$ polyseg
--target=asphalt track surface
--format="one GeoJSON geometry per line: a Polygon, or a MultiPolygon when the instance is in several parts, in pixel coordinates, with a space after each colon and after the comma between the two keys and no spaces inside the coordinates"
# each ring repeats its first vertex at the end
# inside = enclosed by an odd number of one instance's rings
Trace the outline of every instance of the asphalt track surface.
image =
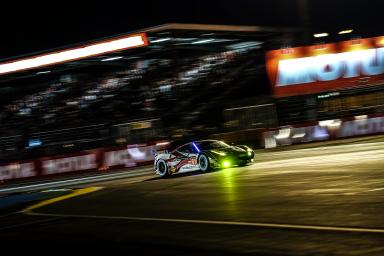
{"type": "Polygon", "coordinates": [[[0,216],[0,248],[11,252],[64,253],[76,254],[82,252],[113,255],[117,253],[127,255],[221,255],[225,254],[278,255],[384,255],[384,141],[371,141],[332,146],[276,151],[259,151],[254,164],[240,168],[236,167],[202,174],[198,172],[174,176],[167,179],[159,179],[144,168],[135,170],[139,175],[73,187],[66,199],[36,206],[28,212],[0,216]]]}

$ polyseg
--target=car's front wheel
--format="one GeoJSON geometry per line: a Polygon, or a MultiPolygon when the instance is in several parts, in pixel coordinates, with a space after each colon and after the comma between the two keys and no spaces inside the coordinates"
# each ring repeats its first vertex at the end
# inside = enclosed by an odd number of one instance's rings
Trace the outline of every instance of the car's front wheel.
{"type": "Polygon", "coordinates": [[[161,159],[157,161],[156,166],[157,173],[162,177],[164,177],[169,176],[170,172],[169,174],[169,169],[167,163],[166,164],[165,160],[161,159]]]}
{"type": "Polygon", "coordinates": [[[209,160],[207,156],[203,154],[202,154],[198,157],[198,161],[200,169],[203,172],[205,172],[210,170],[210,164],[209,160]]]}

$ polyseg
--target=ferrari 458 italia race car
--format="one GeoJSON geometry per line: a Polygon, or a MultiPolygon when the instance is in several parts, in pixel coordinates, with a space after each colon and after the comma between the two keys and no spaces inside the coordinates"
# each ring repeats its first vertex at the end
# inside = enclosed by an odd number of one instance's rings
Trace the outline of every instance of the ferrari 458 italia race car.
{"type": "Polygon", "coordinates": [[[242,166],[253,161],[254,156],[254,152],[249,146],[242,145],[233,146],[217,140],[203,140],[199,141],[191,142],[181,146],[170,152],[162,153],[155,156],[154,167],[157,174],[163,177],[176,173],[186,172],[199,170],[205,172],[215,168],[227,168],[233,166],[242,166]]]}

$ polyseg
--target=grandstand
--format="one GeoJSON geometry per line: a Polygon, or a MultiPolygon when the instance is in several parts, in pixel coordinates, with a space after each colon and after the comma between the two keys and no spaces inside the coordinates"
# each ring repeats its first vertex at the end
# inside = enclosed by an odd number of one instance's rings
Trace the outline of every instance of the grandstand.
{"type": "Polygon", "coordinates": [[[252,108],[251,120],[242,125],[226,125],[232,121],[226,119],[225,109],[241,108],[247,106],[268,105],[272,100],[267,78],[264,69],[265,51],[278,46],[283,42],[292,41],[293,30],[261,27],[182,24],[167,24],[130,33],[0,61],[0,92],[1,96],[0,129],[1,134],[0,159],[16,159],[33,157],[105,146],[111,146],[121,143],[143,143],[159,139],[190,135],[203,136],[217,131],[243,129],[249,126],[255,128],[271,126],[274,122],[273,109],[269,108],[252,108]],[[267,113],[268,119],[256,113],[267,113]]]}

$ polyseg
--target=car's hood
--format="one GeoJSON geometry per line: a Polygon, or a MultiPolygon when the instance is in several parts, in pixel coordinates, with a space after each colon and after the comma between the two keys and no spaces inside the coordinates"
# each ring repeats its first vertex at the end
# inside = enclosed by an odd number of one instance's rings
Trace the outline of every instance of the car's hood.
{"type": "Polygon", "coordinates": [[[222,148],[218,149],[212,149],[209,151],[214,152],[219,152],[227,154],[239,154],[247,152],[247,151],[241,148],[235,146],[231,146],[231,147],[222,148]]]}

